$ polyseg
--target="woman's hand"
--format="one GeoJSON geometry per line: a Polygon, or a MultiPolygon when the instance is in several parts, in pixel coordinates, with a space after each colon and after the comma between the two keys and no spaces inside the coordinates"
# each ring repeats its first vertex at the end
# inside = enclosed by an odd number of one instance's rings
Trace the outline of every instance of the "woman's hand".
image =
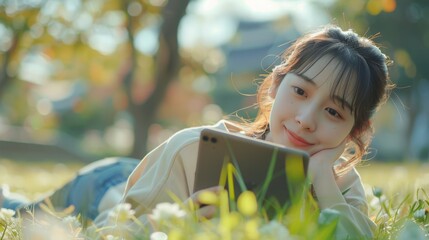
{"type": "Polygon", "coordinates": [[[345,149],[346,144],[346,140],[344,140],[336,147],[322,150],[310,156],[310,159],[308,173],[311,181],[315,181],[319,178],[321,174],[328,174],[332,173],[335,161],[339,159],[343,153],[345,149]]]}
{"type": "Polygon", "coordinates": [[[212,187],[200,190],[192,194],[184,203],[188,206],[192,205],[195,206],[196,212],[198,219],[209,219],[213,217],[215,215],[217,208],[215,205],[207,205],[200,202],[200,194],[204,192],[211,192],[217,195],[219,195],[221,191],[223,188],[219,186],[214,186],[216,187],[212,187]]]}
{"type": "Polygon", "coordinates": [[[335,161],[340,158],[345,149],[346,142],[345,140],[336,147],[322,150],[312,155],[310,158],[308,173],[318,200],[319,207],[322,209],[328,208],[336,204],[345,203],[345,200],[340,191],[336,183],[335,176],[333,168],[335,161]]]}

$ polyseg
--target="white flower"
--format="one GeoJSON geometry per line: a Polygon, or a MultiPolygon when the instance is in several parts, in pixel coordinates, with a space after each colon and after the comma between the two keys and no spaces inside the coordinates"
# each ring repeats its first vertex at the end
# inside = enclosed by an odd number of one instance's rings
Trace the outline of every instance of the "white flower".
{"type": "Polygon", "coordinates": [[[158,221],[167,220],[173,218],[181,218],[185,216],[186,212],[185,211],[180,209],[178,204],[176,203],[169,203],[165,202],[167,203],[158,203],[153,211],[152,216],[153,220],[158,221]]]}
{"type": "Polygon", "coordinates": [[[118,204],[109,214],[109,217],[114,220],[118,223],[124,223],[126,222],[134,216],[135,212],[132,208],[131,210],[131,204],[127,203],[120,203],[122,204],[118,204]]]}
{"type": "Polygon", "coordinates": [[[166,233],[162,232],[153,232],[150,236],[150,240],[166,240],[168,239],[168,235],[166,233]]]}
{"type": "Polygon", "coordinates": [[[72,229],[76,229],[82,226],[81,225],[81,224],[79,220],[74,216],[67,216],[61,221],[67,225],[72,227],[72,229]]]}
{"type": "Polygon", "coordinates": [[[377,209],[381,208],[381,204],[389,205],[388,200],[385,196],[386,195],[383,195],[379,198],[374,198],[370,201],[369,206],[373,209],[377,209]]]}
{"type": "Polygon", "coordinates": [[[282,224],[277,221],[273,220],[269,222],[269,223],[262,226],[259,231],[262,236],[272,237],[274,239],[285,239],[289,236],[290,236],[288,229],[282,224]]]}
{"type": "Polygon", "coordinates": [[[5,220],[3,221],[7,221],[9,220],[15,215],[15,211],[10,209],[2,208],[0,210],[0,219],[5,220]]]}
{"type": "Polygon", "coordinates": [[[20,227],[19,222],[20,224],[19,219],[12,217],[15,215],[15,211],[9,209],[1,208],[0,211],[0,239],[16,239],[19,237],[20,227]]]}
{"type": "Polygon", "coordinates": [[[120,240],[121,238],[111,235],[108,235],[104,238],[107,240],[120,240]]]}

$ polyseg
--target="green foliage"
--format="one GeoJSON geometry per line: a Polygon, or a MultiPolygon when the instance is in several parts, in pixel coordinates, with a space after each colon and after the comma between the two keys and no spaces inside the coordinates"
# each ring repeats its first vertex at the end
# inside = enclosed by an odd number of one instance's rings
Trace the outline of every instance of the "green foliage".
{"type": "MultiPolygon", "coordinates": [[[[88,228],[82,230],[82,225],[78,217],[47,210],[51,214],[29,214],[29,219],[12,217],[10,210],[2,209],[0,213],[0,231],[3,235],[3,239],[24,239],[29,234],[40,237],[52,234],[61,234],[68,239],[149,239],[168,236],[168,239],[289,239],[333,239],[335,235],[336,225],[339,219],[339,213],[334,210],[315,211],[314,205],[308,205],[308,198],[294,203],[284,216],[272,219],[267,219],[256,210],[257,202],[255,195],[251,192],[243,192],[239,197],[237,202],[238,210],[231,210],[227,192],[225,191],[217,195],[202,196],[201,201],[218,206],[218,211],[212,219],[202,219],[194,215],[199,206],[187,206],[177,203],[159,203],[152,212],[152,217],[156,227],[153,233],[134,216],[135,212],[129,204],[121,204],[111,211],[110,216],[111,225],[104,228],[97,228],[92,225],[88,228]],[[129,227],[134,224],[139,231],[129,227]]],[[[414,194],[415,200],[409,195],[396,196],[402,200],[399,205],[394,205],[392,199],[387,199],[385,194],[370,197],[379,200],[377,207],[371,214],[378,226],[374,239],[427,239],[429,232],[428,226],[429,220],[428,214],[429,198],[423,190],[419,189],[414,194]]]]}
{"type": "Polygon", "coordinates": [[[12,210],[4,209],[0,209],[0,240],[15,239],[21,239],[21,238],[20,231],[21,233],[20,219],[15,218],[12,216],[16,213],[12,210]]]}
{"type": "MultiPolygon", "coordinates": [[[[39,213],[29,212],[25,215],[14,217],[10,211],[2,209],[0,213],[0,236],[4,234],[3,239],[26,239],[29,235],[40,239],[51,239],[54,234],[59,240],[61,236],[65,239],[135,239],[161,239],[166,236],[170,239],[295,239],[335,239],[335,233],[340,213],[331,209],[319,211],[316,203],[310,194],[303,195],[294,201],[290,207],[269,218],[259,203],[257,195],[249,191],[244,191],[235,199],[231,199],[226,191],[221,191],[220,195],[208,191],[199,196],[199,202],[205,204],[216,205],[218,210],[212,219],[199,218],[195,213],[200,207],[194,204],[186,205],[176,197],[172,195],[173,203],[159,203],[151,213],[155,226],[154,233],[143,223],[141,219],[137,219],[134,211],[129,204],[121,204],[111,211],[108,219],[109,223],[103,228],[98,228],[90,223],[83,223],[81,217],[70,215],[73,210],[67,209],[57,213],[48,202],[41,208],[45,211],[39,213]]],[[[429,197],[425,189],[420,188],[407,192],[404,188],[395,191],[391,194],[382,187],[372,187],[368,193],[368,201],[370,205],[369,217],[378,225],[374,235],[374,239],[426,239],[429,233],[429,197]]],[[[234,176],[234,168],[229,168],[225,175],[234,176]]]]}

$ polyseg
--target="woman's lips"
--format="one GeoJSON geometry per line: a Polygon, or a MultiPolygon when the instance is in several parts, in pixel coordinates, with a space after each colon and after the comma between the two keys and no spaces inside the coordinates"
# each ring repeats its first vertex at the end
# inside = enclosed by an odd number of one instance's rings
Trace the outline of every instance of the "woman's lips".
{"type": "Polygon", "coordinates": [[[296,134],[290,131],[286,128],[285,128],[287,135],[287,136],[289,140],[294,146],[299,147],[307,147],[312,145],[314,145],[308,142],[304,139],[300,137],[296,134]]]}

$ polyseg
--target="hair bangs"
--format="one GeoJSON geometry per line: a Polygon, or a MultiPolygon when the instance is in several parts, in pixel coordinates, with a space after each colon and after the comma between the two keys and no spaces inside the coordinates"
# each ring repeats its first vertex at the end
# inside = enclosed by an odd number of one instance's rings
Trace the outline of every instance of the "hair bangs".
{"type": "Polygon", "coordinates": [[[308,49],[310,51],[302,51],[300,59],[292,66],[290,66],[291,71],[302,75],[324,56],[332,56],[332,57],[321,70],[321,73],[329,64],[333,64],[333,61],[338,62],[334,78],[331,94],[332,99],[340,104],[341,108],[349,108],[350,112],[354,115],[356,120],[358,121],[366,111],[366,107],[370,99],[368,100],[370,88],[370,70],[365,60],[361,55],[354,53],[354,50],[342,43],[338,43],[318,42],[313,47],[308,49]]]}
{"type": "Polygon", "coordinates": [[[369,92],[371,90],[370,83],[370,70],[365,60],[360,55],[351,53],[352,50],[348,48],[343,48],[341,54],[337,54],[337,58],[341,64],[339,64],[340,69],[334,81],[331,93],[331,96],[337,99],[347,100],[350,102],[341,102],[343,109],[345,104],[350,104],[350,109],[354,116],[356,121],[360,121],[362,117],[366,118],[367,106],[371,99],[369,99],[371,95],[369,92]]]}
{"type": "Polygon", "coordinates": [[[343,109],[347,108],[353,114],[357,111],[355,111],[358,107],[357,98],[357,93],[354,89],[358,83],[356,74],[353,68],[348,64],[341,63],[337,65],[338,70],[337,74],[335,74],[330,95],[334,102],[338,102],[343,109]]]}

